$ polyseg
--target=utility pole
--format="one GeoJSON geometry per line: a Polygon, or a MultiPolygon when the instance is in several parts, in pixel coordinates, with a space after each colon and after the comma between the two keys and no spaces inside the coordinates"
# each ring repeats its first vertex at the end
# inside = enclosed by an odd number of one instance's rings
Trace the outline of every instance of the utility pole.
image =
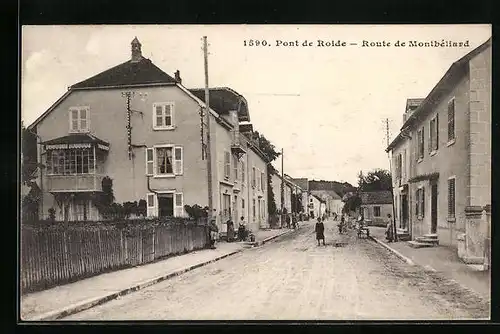
{"type": "Polygon", "coordinates": [[[213,215],[212,180],[211,150],[210,129],[210,117],[209,90],[208,67],[208,45],[206,36],[204,35],[203,40],[204,48],[203,46],[204,54],[205,90],[205,111],[207,131],[206,150],[207,166],[208,204],[209,212],[210,216],[213,215]]]}
{"type": "Polygon", "coordinates": [[[284,160],[283,152],[284,152],[282,147],[281,154],[281,196],[281,224],[283,227],[283,219],[285,219],[284,214],[284,172],[284,164],[283,160],[284,160]]]}
{"type": "MultiPolygon", "coordinates": [[[[394,241],[397,241],[397,234],[396,219],[395,210],[394,199],[394,195],[392,177],[393,173],[392,172],[392,160],[389,151],[387,152],[388,156],[390,169],[391,179],[391,197],[393,216],[393,235],[394,241]]],[[[390,119],[386,118],[386,134],[387,146],[388,148],[390,144],[389,133],[389,120],[390,119]]]]}

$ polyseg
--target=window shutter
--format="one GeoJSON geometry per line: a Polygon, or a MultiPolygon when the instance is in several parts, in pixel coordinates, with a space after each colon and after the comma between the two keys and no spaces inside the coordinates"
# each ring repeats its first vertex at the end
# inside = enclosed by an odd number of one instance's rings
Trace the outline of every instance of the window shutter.
{"type": "Polygon", "coordinates": [[[419,198],[420,192],[418,188],[415,194],[415,213],[417,217],[418,217],[420,213],[419,212],[419,203],[420,199],[419,198]]]}
{"type": "Polygon", "coordinates": [[[424,217],[425,215],[425,188],[422,188],[421,191],[421,216],[424,217]]]}
{"type": "Polygon", "coordinates": [[[153,175],[154,173],[154,152],[153,148],[146,148],[146,175],[153,175]]]}
{"type": "Polygon", "coordinates": [[[174,171],[175,175],[182,175],[183,173],[183,148],[179,146],[176,146],[174,149],[174,171]]]}
{"type": "Polygon", "coordinates": [[[225,151],[224,154],[224,176],[227,178],[231,177],[230,176],[230,155],[228,151],[225,151]]]}
{"type": "Polygon", "coordinates": [[[428,146],[428,150],[429,154],[431,152],[433,147],[432,146],[433,142],[432,137],[433,137],[433,133],[434,129],[433,128],[434,124],[434,120],[431,120],[429,127],[429,133],[428,146]]]}
{"type": "Polygon", "coordinates": [[[455,100],[453,99],[449,102],[448,107],[448,141],[454,139],[454,124],[455,104],[455,100]]]}
{"type": "Polygon", "coordinates": [[[153,193],[148,193],[147,196],[147,216],[150,217],[155,217],[157,216],[156,201],[156,195],[153,193]]]}
{"type": "Polygon", "coordinates": [[[238,180],[238,176],[239,162],[236,156],[233,156],[233,162],[234,176],[234,180],[236,181],[238,180]]]}
{"type": "Polygon", "coordinates": [[[175,212],[175,216],[178,217],[183,217],[184,215],[183,197],[183,193],[175,193],[174,204],[175,212]]]}
{"type": "Polygon", "coordinates": [[[241,161],[241,178],[243,184],[245,181],[245,162],[243,161],[241,161]]]}
{"type": "Polygon", "coordinates": [[[434,149],[437,150],[438,150],[439,146],[439,114],[436,114],[435,123],[435,145],[434,149]]]}
{"type": "Polygon", "coordinates": [[[422,159],[424,155],[425,139],[425,134],[424,127],[422,127],[421,144],[421,155],[422,159]]]}

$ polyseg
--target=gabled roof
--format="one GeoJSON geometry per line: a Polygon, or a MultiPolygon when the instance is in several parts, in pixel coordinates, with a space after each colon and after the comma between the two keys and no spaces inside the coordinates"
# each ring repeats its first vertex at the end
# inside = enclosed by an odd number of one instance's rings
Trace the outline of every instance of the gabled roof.
{"type": "MultiPolygon", "coordinates": [[[[222,115],[227,114],[231,111],[234,110],[238,111],[238,118],[240,122],[244,121],[249,122],[250,120],[248,108],[248,104],[246,100],[243,96],[232,89],[227,87],[220,87],[216,88],[210,88],[209,91],[210,108],[222,115]]],[[[201,88],[197,88],[195,89],[189,89],[189,91],[199,99],[205,102],[205,89],[201,88]]]]}
{"type": "Polygon", "coordinates": [[[408,98],[406,104],[406,109],[404,110],[407,110],[418,107],[424,100],[424,98],[408,98]]]}
{"type": "Polygon", "coordinates": [[[429,109],[428,106],[439,101],[443,94],[451,89],[450,82],[454,80],[459,75],[466,65],[468,65],[470,60],[491,46],[491,36],[488,40],[467,54],[452,64],[446,73],[434,87],[424,100],[414,112],[406,121],[401,128],[402,130],[413,124],[421,116],[429,109]]]}
{"type": "Polygon", "coordinates": [[[392,204],[392,195],[390,191],[375,191],[371,192],[361,192],[360,195],[361,200],[362,204],[392,204]]]}
{"type": "Polygon", "coordinates": [[[154,65],[150,59],[143,58],[139,61],[135,62],[131,60],[125,62],[102,72],[85,80],[75,84],[70,87],[72,89],[97,88],[138,85],[155,84],[174,84],[176,83],[175,79],[154,65]]]}
{"type": "Polygon", "coordinates": [[[329,197],[332,199],[338,199],[340,200],[341,198],[335,191],[331,190],[311,190],[311,193],[322,196],[329,197]]]}

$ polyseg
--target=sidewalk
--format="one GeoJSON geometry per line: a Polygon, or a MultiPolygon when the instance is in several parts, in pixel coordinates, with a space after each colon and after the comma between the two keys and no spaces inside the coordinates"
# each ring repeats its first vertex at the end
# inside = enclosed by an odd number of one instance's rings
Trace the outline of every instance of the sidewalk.
{"type": "MultiPolygon", "coordinates": [[[[55,320],[84,310],[168,279],[202,266],[235,254],[247,248],[245,243],[241,242],[228,243],[222,242],[216,245],[216,249],[194,251],[190,253],[173,257],[157,262],[104,274],[42,291],[28,294],[21,296],[21,320],[30,321],[55,320]]],[[[263,231],[255,233],[257,243],[261,245],[282,235],[293,231],[286,229],[263,231]]]]}
{"type": "Polygon", "coordinates": [[[437,272],[447,277],[456,281],[463,286],[475,292],[488,300],[490,299],[490,279],[491,281],[490,271],[478,271],[469,266],[461,261],[457,254],[456,250],[443,246],[416,249],[409,246],[408,242],[401,242],[387,243],[385,239],[385,228],[379,227],[370,227],[370,235],[378,242],[384,245],[399,257],[411,264],[415,264],[423,267],[428,270],[437,272]]]}

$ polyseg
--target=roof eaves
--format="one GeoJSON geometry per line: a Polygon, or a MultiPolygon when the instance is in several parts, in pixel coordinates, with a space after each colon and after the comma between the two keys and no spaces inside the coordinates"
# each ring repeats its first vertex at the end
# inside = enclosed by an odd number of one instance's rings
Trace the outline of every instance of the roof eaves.
{"type": "Polygon", "coordinates": [[[461,67],[468,63],[468,61],[488,47],[491,43],[491,36],[488,40],[453,63],[444,75],[438,82],[431,91],[413,113],[406,121],[401,128],[402,130],[414,124],[414,121],[420,116],[427,106],[434,98],[438,92],[458,71],[461,67]]]}

